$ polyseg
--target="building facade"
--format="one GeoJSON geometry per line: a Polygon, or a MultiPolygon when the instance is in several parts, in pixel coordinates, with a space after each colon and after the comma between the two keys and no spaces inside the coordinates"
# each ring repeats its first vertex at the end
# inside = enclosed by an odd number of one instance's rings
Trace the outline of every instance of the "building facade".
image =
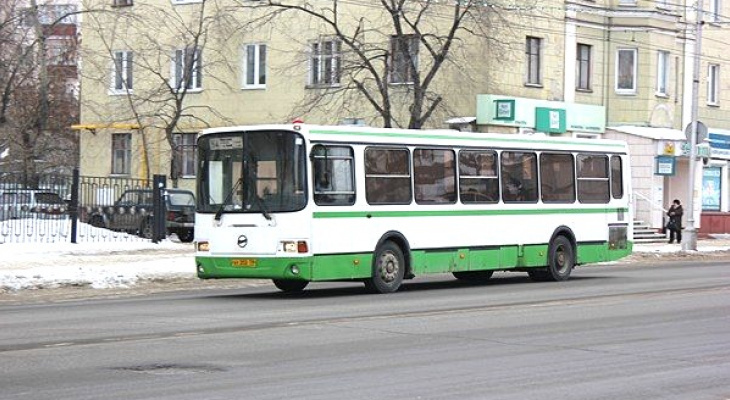
{"type": "MultiPolygon", "coordinates": [[[[368,1],[337,2],[337,19],[323,11],[320,19],[288,8],[274,17],[267,2],[231,1],[212,4],[194,0],[101,0],[89,3],[90,9],[109,11],[84,17],[82,100],[81,137],[81,171],[86,175],[148,177],[152,174],[168,174],[179,187],[193,188],[195,175],[195,134],[208,126],[286,122],[295,119],[324,124],[355,123],[379,126],[451,127],[457,129],[506,133],[619,138],[631,143],[636,217],[661,228],[664,208],[674,198],[686,199],[694,192],[696,222],[704,212],[730,212],[730,178],[727,165],[730,158],[730,100],[722,72],[730,68],[730,57],[724,53],[730,10],[719,0],[704,0],[701,36],[697,33],[696,3],[649,0],[546,1],[528,8],[496,3],[488,9],[470,1],[458,3],[475,7],[452,36],[453,5],[440,5],[427,10],[399,9],[402,17],[421,10],[423,25],[408,30],[390,23],[392,12],[368,1]],[[707,127],[710,153],[695,171],[696,190],[689,190],[689,161],[685,128],[690,123],[694,104],[699,118],[707,127]],[[455,38],[445,56],[437,44],[455,38]],[[702,38],[698,69],[694,68],[698,37],[702,38]],[[693,95],[694,71],[699,73],[698,94],[693,95]],[[418,121],[415,111],[428,110],[428,118],[418,121]],[[426,36],[437,36],[439,41],[427,43],[426,36]],[[418,91],[429,93],[419,99],[418,91]]],[[[295,3],[317,10],[322,3],[303,1],[295,3]]]]}

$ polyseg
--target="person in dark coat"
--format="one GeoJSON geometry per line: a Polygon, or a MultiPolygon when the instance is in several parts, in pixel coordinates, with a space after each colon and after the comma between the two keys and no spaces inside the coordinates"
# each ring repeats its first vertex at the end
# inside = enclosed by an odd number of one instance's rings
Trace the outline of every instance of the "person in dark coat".
{"type": "Polygon", "coordinates": [[[675,199],[667,212],[667,216],[670,218],[667,224],[667,228],[669,232],[669,242],[670,244],[674,242],[676,236],[677,243],[681,243],[682,237],[682,224],[683,208],[679,200],[675,199]]]}

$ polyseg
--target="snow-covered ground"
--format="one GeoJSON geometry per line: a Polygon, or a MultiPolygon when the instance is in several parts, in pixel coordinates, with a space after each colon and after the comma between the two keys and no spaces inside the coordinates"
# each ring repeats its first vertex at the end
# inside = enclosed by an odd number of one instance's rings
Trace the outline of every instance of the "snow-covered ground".
{"type": "MultiPolygon", "coordinates": [[[[50,239],[68,240],[69,221],[56,221],[57,226],[49,226],[38,232],[24,232],[25,235],[44,234],[37,242],[26,241],[18,243],[7,240],[9,230],[5,221],[0,223],[0,292],[68,286],[80,286],[96,288],[116,288],[133,286],[141,281],[186,278],[195,279],[194,249],[192,243],[181,243],[169,239],[157,244],[131,237],[127,238],[117,236],[124,235],[79,223],[80,236],[77,244],[54,241],[50,239]]],[[[635,253],[661,254],[681,252],[681,245],[660,244],[635,244],[635,253]]],[[[698,252],[730,251],[730,237],[720,237],[719,240],[701,240],[698,244],[698,252]]]]}
{"type": "Polygon", "coordinates": [[[8,224],[23,224],[22,220],[0,222],[0,292],[66,286],[88,286],[94,288],[106,288],[134,286],[139,280],[152,280],[176,277],[195,277],[194,251],[192,243],[182,243],[168,239],[157,244],[128,235],[92,227],[82,223],[78,224],[80,233],[76,244],[69,243],[70,222],[66,221],[44,221],[42,228],[36,231],[18,230],[17,225],[11,229],[8,224]],[[13,236],[9,232],[18,232],[22,239],[13,236]]]}

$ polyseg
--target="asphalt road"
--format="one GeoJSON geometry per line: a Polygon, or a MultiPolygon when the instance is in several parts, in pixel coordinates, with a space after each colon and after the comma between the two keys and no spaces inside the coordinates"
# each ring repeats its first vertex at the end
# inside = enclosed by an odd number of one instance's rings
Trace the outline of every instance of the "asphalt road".
{"type": "Polygon", "coordinates": [[[0,306],[0,399],[402,399],[653,399],[730,400],[730,262],[677,262],[652,265],[616,265],[581,267],[575,271],[573,279],[564,283],[533,283],[522,274],[497,274],[487,285],[462,284],[445,275],[406,283],[400,292],[390,295],[368,295],[360,284],[312,284],[303,295],[284,295],[271,285],[233,290],[202,290],[129,297],[0,306]]]}

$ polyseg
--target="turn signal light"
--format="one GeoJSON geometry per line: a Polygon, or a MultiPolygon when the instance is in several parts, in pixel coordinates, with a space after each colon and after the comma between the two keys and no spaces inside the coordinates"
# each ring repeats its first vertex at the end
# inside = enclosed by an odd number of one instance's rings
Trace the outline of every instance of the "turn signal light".
{"type": "Polygon", "coordinates": [[[298,253],[307,253],[308,251],[308,246],[306,241],[298,241],[297,244],[298,253]]]}

